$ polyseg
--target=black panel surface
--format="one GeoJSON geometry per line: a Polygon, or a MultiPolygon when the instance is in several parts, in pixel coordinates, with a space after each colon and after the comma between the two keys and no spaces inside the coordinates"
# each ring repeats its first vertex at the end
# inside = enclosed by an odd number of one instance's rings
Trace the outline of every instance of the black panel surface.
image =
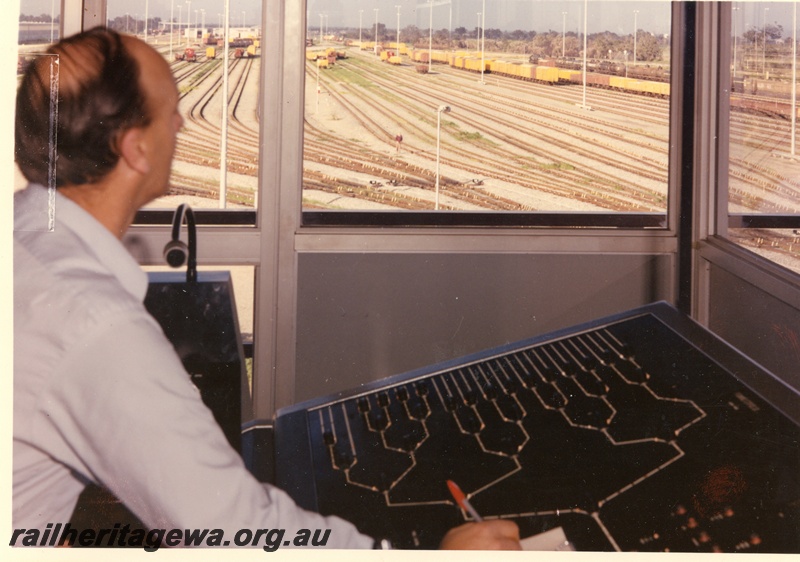
{"type": "MultiPolygon", "coordinates": [[[[148,273],[150,281],[144,303],[148,311],[158,321],[166,336],[174,346],[193,382],[232,446],[239,452],[242,448],[241,417],[242,389],[246,382],[244,359],[231,279],[229,272],[200,272],[196,283],[187,284],[185,272],[148,273]]],[[[134,528],[145,528],[141,521],[108,491],[90,483],[81,495],[70,520],[72,527],[83,529],[107,529],[116,524],[128,524],[134,528]]],[[[261,441],[270,443],[268,434],[261,434],[261,441]]],[[[248,448],[249,458],[253,458],[255,449],[248,448]]],[[[259,457],[256,466],[263,466],[263,461],[259,457]]]]}
{"type": "Polygon", "coordinates": [[[246,384],[244,356],[236,310],[232,283],[229,272],[199,272],[197,283],[186,283],[186,273],[180,272],[149,273],[150,281],[144,303],[149,313],[158,321],[199,391],[204,402],[209,408],[231,444],[237,451],[241,451],[241,419],[243,388],[246,384]]]}
{"type": "MultiPolygon", "coordinates": [[[[560,526],[577,550],[737,552],[800,552],[800,427],[763,398],[793,392],[666,304],[661,303],[573,329],[380,381],[354,392],[310,401],[279,412],[276,421],[276,482],[306,508],[347,518],[369,535],[390,538],[400,548],[435,548],[447,530],[469,519],[450,498],[445,480],[457,481],[482,517],[515,519],[525,537],[560,526]]],[[[798,405],[796,393],[787,403],[798,405]]]]}

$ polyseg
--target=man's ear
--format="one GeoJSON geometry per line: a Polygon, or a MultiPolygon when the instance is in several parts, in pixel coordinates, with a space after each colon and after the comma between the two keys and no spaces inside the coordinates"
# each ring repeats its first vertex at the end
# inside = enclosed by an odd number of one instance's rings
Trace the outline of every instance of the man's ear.
{"type": "Polygon", "coordinates": [[[147,157],[147,152],[145,149],[145,139],[143,133],[143,129],[134,127],[126,130],[120,134],[118,141],[118,148],[121,160],[124,160],[128,167],[143,175],[149,173],[151,169],[151,165],[147,157]]]}

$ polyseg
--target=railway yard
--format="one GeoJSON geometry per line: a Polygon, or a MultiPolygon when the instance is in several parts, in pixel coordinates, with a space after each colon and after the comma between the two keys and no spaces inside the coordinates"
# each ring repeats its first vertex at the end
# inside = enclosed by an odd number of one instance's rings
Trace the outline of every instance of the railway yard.
{"type": "MultiPolygon", "coordinates": [[[[390,64],[370,51],[334,46],[346,56],[321,69],[314,60],[306,60],[303,209],[382,210],[434,210],[436,201],[437,135],[439,139],[439,209],[472,211],[613,212],[664,213],[667,207],[669,128],[669,99],[574,84],[537,83],[489,72],[481,74],[438,62],[423,74],[411,57],[400,57],[400,64],[390,64]],[[436,111],[449,105],[449,112],[436,111]]],[[[765,113],[736,111],[731,114],[729,196],[731,213],[800,213],[800,162],[776,156],[790,153],[790,120],[765,113]]],[[[181,196],[197,207],[216,207],[219,194],[222,55],[208,58],[198,44],[196,62],[170,60],[181,93],[181,109],[187,122],[179,137],[170,195],[181,196]]],[[[231,50],[226,184],[228,208],[253,207],[257,183],[259,134],[258,87],[261,58],[250,53],[235,58],[231,50]]],[[[746,244],[795,269],[800,269],[800,237],[796,231],[742,229],[733,234],[746,244]]],[[[169,44],[154,45],[170,59],[169,44]]]]}

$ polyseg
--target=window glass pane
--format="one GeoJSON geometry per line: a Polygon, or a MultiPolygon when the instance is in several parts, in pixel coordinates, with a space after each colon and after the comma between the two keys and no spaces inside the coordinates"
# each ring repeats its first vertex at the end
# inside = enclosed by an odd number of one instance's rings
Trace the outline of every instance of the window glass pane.
{"type": "Polygon", "coordinates": [[[219,0],[108,0],[109,26],[120,31],[137,34],[145,39],[145,14],[147,18],[147,40],[171,62],[181,96],[180,108],[186,123],[180,133],[171,178],[171,189],[167,196],[152,203],[150,207],[173,207],[182,202],[190,203],[194,208],[254,208],[257,187],[259,119],[257,108],[259,91],[261,2],[245,2],[239,7],[232,5],[230,15],[228,81],[223,80],[224,44],[224,3],[219,0]],[[227,111],[227,137],[223,138],[223,111],[227,111]],[[223,92],[225,87],[228,91],[227,104],[223,92]],[[220,168],[221,161],[227,162],[227,167],[220,168]]]}
{"type": "MultiPolygon", "coordinates": [[[[259,120],[258,106],[260,62],[261,0],[247,0],[230,9],[229,80],[223,81],[224,28],[224,3],[220,0],[108,0],[108,26],[124,33],[135,34],[153,46],[170,62],[180,90],[180,108],[186,124],[179,134],[168,195],[150,204],[150,208],[173,208],[183,201],[196,208],[254,209],[257,188],[259,120]],[[223,139],[223,107],[227,109],[227,138],[223,139]],[[225,87],[228,91],[228,104],[223,103],[225,87]],[[228,162],[223,171],[220,166],[221,161],[228,162]]],[[[42,51],[50,41],[50,22],[51,4],[60,10],[60,0],[22,0],[20,30],[21,53],[42,51]],[[24,14],[37,14],[30,18],[24,14]]],[[[53,39],[58,39],[57,11],[53,39]]],[[[20,175],[16,187],[24,186],[24,180],[20,175]]]]}
{"type": "MultiPolygon", "coordinates": [[[[21,0],[18,33],[18,58],[17,73],[20,75],[31,59],[45,50],[47,44],[59,38],[59,23],[61,16],[61,0],[21,0]]],[[[27,185],[27,181],[15,165],[14,190],[18,191],[27,185]]]]}
{"type": "Polygon", "coordinates": [[[455,0],[373,2],[346,0],[334,8],[324,3],[309,1],[307,17],[303,207],[305,211],[328,210],[416,211],[607,212],[666,212],[669,138],[670,2],[599,1],[455,0]]]}
{"type": "MultiPolygon", "coordinates": [[[[18,43],[22,46],[34,46],[50,43],[59,39],[59,25],[61,13],[61,0],[20,0],[20,9],[18,43]]],[[[24,53],[30,49],[22,48],[19,52],[24,53]]]]}
{"type": "Polygon", "coordinates": [[[733,85],[731,97],[728,190],[728,210],[731,216],[728,232],[729,239],[796,272],[800,272],[800,160],[796,141],[797,81],[796,51],[793,39],[796,35],[795,4],[783,2],[758,2],[737,2],[732,5],[732,43],[731,72],[733,85]]]}

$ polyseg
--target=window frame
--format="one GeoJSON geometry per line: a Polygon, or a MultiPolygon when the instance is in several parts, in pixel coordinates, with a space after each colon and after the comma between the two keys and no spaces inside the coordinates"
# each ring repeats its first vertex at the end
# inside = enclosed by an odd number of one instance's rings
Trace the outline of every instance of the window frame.
{"type": "Polygon", "coordinates": [[[717,266],[756,286],[762,288],[785,303],[800,308],[800,275],[746,248],[727,238],[728,228],[800,228],[800,215],[749,213],[730,213],[728,206],[729,135],[730,98],[731,62],[732,3],[728,2],[698,3],[699,22],[697,64],[699,69],[696,85],[697,96],[709,101],[697,110],[695,120],[699,125],[696,132],[698,149],[694,166],[695,176],[693,191],[697,206],[692,219],[699,227],[692,237],[693,250],[692,301],[688,311],[703,325],[708,325],[710,316],[710,268],[717,266]]]}
{"type": "MultiPolygon", "coordinates": [[[[676,184],[672,163],[677,146],[674,135],[680,132],[673,126],[680,109],[675,102],[675,92],[681,91],[684,83],[674,69],[682,67],[679,57],[681,50],[675,38],[682,36],[683,18],[684,11],[675,7],[679,3],[673,2],[671,9],[671,59],[673,69],[670,80],[671,95],[670,106],[670,141],[669,168],[667,184],[667,205],[664,213],[602,212],[500,212],[496,211],[478,212],[443,211],[409,212],[400,210],[367,212],[346,210],[302,211],[301,224],[303,228],[334,227],[395,228],[424,227],[507,228],[524,227],[561,228],[580,228],[659,229],[670,231],[676,227],[670,217],[674,215],[676,184]]],[[[298,64],[305,65],[304,57],[298,57],[298,64]]],[[[304,20],[302,30],[305,34],[306,24],[304,20]]]]}
{"type": "MultiPolygon", "coordinates": [[[[202,241],[197,262],[204,265],[242,264],[256,267],[254,337],[253,417],[269,418],[280,408],[294,403],[297,317],[298,263],[304,254],[347,252],[388,253],[555,253],[655,254],[677,256],[677,205],[680,177],[677,166],[670,166],[667,214],[631,215],[620,213],[615,217],[572,213],[528,214],[528,224],[511,222],[467,226],[455,213],[433,213],[411,225],[411,213],[386,213],[398,223],[393,228],[384,223],[366,224],[362,218],[350,224],[342,220],[346,213],[339,213],[335,225],[320,219],[314,226],[303,221],[302,196],[304,98],[297,94],[305,90],[305,3],[265,0],[262,16],[262,51],[276,56],[262,58],[260,102],[262,109],[261,134],[259,186],[255,227],[207,225],[202,208],[196,214],[202,241]],[[636,219],[627,225],[619,224],[623,218],[636,219]],[[437,215],[438,225],[429,219],[437,215]],[[591,217],[597,224],[587,224],[591,217]]],[[[146,250],[141,263],[160,263],[166,225],[134,225],[130,233],[146,250]]],[[[682,67],[680,44],[685,7],[677,2],[672,6],[673,68],[682,67]]],[[[676,154],[680,152],[681,104],[673,100],[670,107],[670,137],[676,154]]],[[[684,88],[680,72],[673,72],[673,87],[684,88]]],[[[172,215],[162,213],[159,223],[172,215]]]]}

